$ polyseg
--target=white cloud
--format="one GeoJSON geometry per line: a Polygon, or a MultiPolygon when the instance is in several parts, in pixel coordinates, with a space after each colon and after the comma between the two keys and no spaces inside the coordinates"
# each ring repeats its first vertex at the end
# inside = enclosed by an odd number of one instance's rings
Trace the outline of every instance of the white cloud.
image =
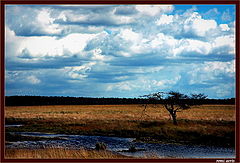
{"type": "Polygon", "coordinates": [[[48,9],[44,9],[40,11],[36,19],[37,20],[37,24],[40,26],[43,31],[49,34],[59,34],[61,33],[63,29],[61,28],[60,27],[58,24],[54,24],[54,20],[56,20],[50,16],[50,11],[48,9]]]}
{"type": "Polygon", "coordinates": [[[69,55],[81,53],[87,44],[87,42],[96,36],[96,34],[86,34],[74,33],[67,35],[67,36],[60,39],[58,39],[54,37],[49,36],[33,37],[22,37],[18,39],[20,41],[20,45],[17,50],[16,48],[16,52],[19,56],[26,49],[27,49],[32,57],[40,58],[42,57],[49,56],[53,57],[58,56],[69,55]],[[65,53],[68,52],[68,54],[65,53]]]}
{"type": "Polygon", "coordinates": [[[29,51],[29,52],[32,57],[36,57],[53,56],[59,56],[63,54],[62,50],[59,46],[59,42],[53,37],[49,36],[44,36],[40,37],[22,37],[21,42],[21,44],[18,50],[17,51],[20,55],[25,49],[29,51]]]}
{"type": "Polygon", "coordinates": [[[172,5],[159,5],[160,8],[161,6],[161,11],[164,13],[169,13],[173,11],[174,10],[174,6],[172,5]]]}
{"type": "Polygon", "coordinates": [[[136,67],[128,70],[128,72],[132,73],[136,74],[134,73],[138,74],[142,74],[147,73],[148,74],[157,73],[164,69],[164,66],[154,66],[156,67],[151,67],[147,68],[143,67],[136,67]]]}
{"type": "Polygon", "coordinates": [[[130,41],[134,43],[137,42],[139,42],[142,38],[141,34],[137,33],[133,31],[132,32],[132,28],[128,29],[122,29],[119,34],[119,38],[120,37],[126,40],[126,41],[130,41]]]}
{"type": "Polygon", "coordinates": [[[64,11],[62,11],[56,19],[58,23],[59,22],[65,24],[70,24],[68,25],[74,24],[79,26],[84,25],[89,27],[94,26],[100,26],[119,25],[123,25],[128,24],[134,22],[134,17],[126,15],[121,15],[115,14],[116,8],[114,7],[110,7],[109,5],[109,10],[105,11],[102,11],[102,15],[97,12],[88,12],[84,11],[83,12],[84,8],[82,8],[78,10],[74,10],[68,11],[70,10],[64,11]]]}
{"type": "Polygon", "coordinates": [[[217,28],[217,24],[215,20],[208,20],[202,19],[202,17],[199,13],[195,12],[193,12],[190,17],[185,20],[184,23],[184,28],[185,32],[187,32],[191,31],[198,36],[204,37],[205,35],[206,37],[207,32],[210,30],[216,29],[217,28]]]}
{"type": "Polygon", "coordinates": [[[104,61],[105,60],[106,61],[107,60],[106,56],[102,55],[102,50],[98,48],[99,49],[95,49],[93,50],[93,54],[92,58],[93,60],[97,60],[104,61]]]}
{"type": "Polygon", "coordinates": [[[231,98],[232,94],[233,90],[234,92],[234,87],[235,87],[233,83],[229,83],[227,84],[221,84],[214,86],[209,89],[212,93],[213,92],[216,97],[221,98],[229,97],[230,96],[231,98]]]}
{"type": "Polygon", "coordinates": [[[172,5],[136,5],[136,9],[143,14],[150,16],[154,16],[160,13],[167,13],[173,11],[173,7],[174,8],[172,5]]]}
{"type": "Polygon", "coordinates": [[[18,50],[21,44],[21,37],[17,37],[15,36],[15,32],[11,30],[6,26],[5,27],[5,47],[6,59],[15,59],[15,57],[19,52],[18,50]]]}
{"type": "Polygon", "coordinates": [[[197,84],[195,83],[205,84],[212,81],[213,80],[220,79],[224,76],[222,75],[227,76],[231,78],[234,78],[235,72],[235,60],[231,60],[233,61],[225,62],[221,62],[217,61],[211,62],[207,62],[203,64],[195,66],[192,71],[191,71],[187,73],[191,74],[191,79],[189,83],[190,84],[197,84]]]}
{"type": "Polygon", "coordinates": [[[92,67],[97,63],[95,62],[91,62],[84,64],[80,66],[65,67],[63,70],[66,74],[73,79],[83,79],[88,77],[88,73],[92,70],[92,67]]]}
{"type": "Polygon", "coordinates": [[[166,35],[162,33],[158,33],[153,40],[149,41],[150,47],[147,47],[155,50],[157,49],[162,56],[173,57],[184,55],[192,55],[194,56],[195,54],[208,55],[212,50],[212,45],[211,43],[193,39],[175,39],[174,37],[167,35],[166,35]]]}
{"type": "Polygon", "coordinates": [[[134,91],[138,92],[137,96],[141,95],[144,92],[152,92],[158,90],[170,89],[177,83],[178,83],[182,76],[178,75],[177,76],[170,79],[156,80],[151,76],[159,73],[153,73],[149,74],[149,73],[143,76],[139,76],[139,77],[133,80],[128,80],[121,82],[110,84],[106,87],[106,91],[134,91]]]}
{"type": "Polygon", "coordinates": [[[215,75],[218,75],[219,73],[223,73],[225,74],[233,77],[235,72],[235,61],[233,60],[234,61],[224,62],[207,62],[204,67],[203,70],[203,71],[210,72],[214,72],[215,75]]]}
{"type": "Polygon", "coordinates": [[[224,36],[220,36],[215,39],[213,43],[214,47],[217,48],[215,47],[220,47],[225,46],[230,47],[234,49],[235,49],[235,37],[232,35],[228,35],[224,36]]]}
{"type": "MultiPolygon", "coordinates": [[[[221,38],[217,38],[213,43],[206,41],[191,38],[191,39],[180,38],[176,39],[174,36],[176,32],[168,29],[169,33],[161,32],[161,28],[152,31],[147,29],[139,29],[127,26],[120,29],[116,28],[112,28],[115,33],[120,33],[116,35],[112,34],[107,34],[103,35],[104,32],[100,32],[103,28],[99,28],[93,25],[84,27],[79,26],[78,29],[83,28],[82,30],[87,29],[89,31],[96,31],[100,34],[94,34],[72,33],[67,35],[60,39],[55,37],[46,36],[38,37],[31,37],[21,38],[21,45],[16,52],[20,55],[26,48],[33,57],[58,56],[77,54],[85,55],[84,48],[88,46],[88,42],[93,39],[98,39],[99,41],[93,49],[97,48],[102,51],[101,55],[93,52],[93,58],[103,60],[105,54],[109,54],[110,49],[116,55],[128,57],[138,53],[158,53],[167,56],[176,56],[185,53],[196,53],[205,55],[210,53],[212,49],[221,46],[222,43],[221,38]],[[105,45],[106,39],[109,39],[108,45],[105,45]],[[145,30],[149,31],[145,34],[145,30]],[[100,46],[104,43],[104,47],[100,46]]],[[[168,15],[164,14],[156,21],[152,22],[161,25],[167,24],[173,26],[184,34],[190,34],[208,38],[208,33],[217,27],[215,20],[204,20],[199,13],[187,11],[182,15],[168,15]]],[[[74,10],[64,10],[54,17],[51,13],[54,10],[46,9],[41,9],[37,17],[38,22],[43,26],[48,26],[45,29],[56,33],[55,24],[53,24],[55,19],[61,19],[64,21],[87,21],[89,17],[94,20],[100,18],[99,14],[92,12],[89,14],[83,14],[83,12],[78,12],[74,10]],[[97,18],[93,15],[98,15],[97,18]]],[[[172,5],[136,5],[135,7],[141,12],[154,15],[158,13],[163,13],[172,11],[173,7],[172,5]]],[[[109,19],[116,21],[128,19],[132,21],[137,18],[136,13],[126,16],[118,15],[114,15],[116,8],[111,9],[113,10],[108,10],[107,14],[109,19]]],[[[224,30],[228,30],[228,24],[223,24],[218,27],[224,30]]],[[[227,46],[234,45],[232,40],[227,46]]],[[[227,40],[229,36],[224,36],[226,41],[227,40]]],[[[214,40],[213,36],[210,40],[214,40]]],[[[146,22],[147,23],[151,24],[151,22],[146,22]]],[[[72,27],[68,29],[74,29],[72,27]]]]}
{"type": "Polygon", "coordinates": [[[36,76],[32,75],[30,77],[29,75],[26,79],[28,83],[33,84],[39,84],[41,82],[36,76]]]}
{"type": "Polygon", "coordinates": [[[129,24],[135,22],[134,17],[128,16],[116,16],[115,18],[113,16],[113,19],[115,19],[116,22],[116,24],[120,25],[129,24]]]}
{"type": "Polygon", "coordinates": [[[193,21],[193,27],[192,27],[196,32],[197,34],[201,36],[205,36],[206,32],[210,30],[211,29],[215,29],[217,26],[217,24],[215,20],[207,20],[201,19],[197,19],[193,21]]]}
{"type": "Polygon", "coordinates": [[[17,83],[21,85],[23,83],[31,84],[32,85],[36,85],[41,83],[42,82],[37,76],[40,74],[37,72],[32,72],[16,71],[6,71],[5,75],[6,79],[6,81],[8,84],[11,83],[17,83]]]}
{"type": "Polygon", "coordinates": [[[133,89],[134,85],[133,85],[129,82],[121,82],[114,84],[110,84],[106,87],[106,91],[118,90],[119,91],[131,91],[133,89]]]}
{"type": "Polygon", "coordinates": [[[219,25],[222,31],[229,31],[230,29],[228,25],[229,24],[221,24],[219,25]]]}
{"type": "Polygon", "coordinates": [[[142,13],[150,16],[154,16],[160,12],[160,8],[156,7],[155,8],[153,4],[152,6],[146,5],[137,5],[136,8],[138,11],[142,13]]]}
{"type": "Polygon", "coordinates": [[[181,78],[180,74],[179,76],[177,76],[173,79],[166,80],[168,79],[157,81],[158,80],[153,80],[152,83],[153,85],[158,87],[159,89],[163,89],[170,88],[175,84],[181,79],[181,78]]]}
{"type": "Polygon", "coordinates": [[[47,7],[36,7],[25,5],[7,5],[6,8],[6,12],[7,18],[6,16],[6,21],[10,29],[15,31],[14,32],[19,36],[41,36],[46,35],[61,35],[63,31],[64,33],[65,27],[55,23],[56,17],[54,17],[54,13],[56,15],[55,10],[52,10],[47,7]]]}
{"type": "Polygon", "coordinates": [[[87,42],[97,36],[95,35],[97,34],[86,34],[74,33],[76,34],[72,34],[68,35],[61,40],[60,41],[61,46],[62,46],[66,49],[70,51],[70,52],[74,54],[74,53],[78,53],[82,51],[85,47],[87,44],[87,42]]]}
{"type": "Polygon", "coordinates": [[[165,25],[172,23],[173,21],[173,15],[169,15],[169,16],[164,14],[164,15],[161,16],[156,22],[157,25],[162,25],[167,24],[165,25]]]}
{"type": "MultiPolygon", "coordinates": [[[[225,54],[235,54],[235,39],[233,35],[229,35],[221,36],[214,38],[212,38],[212,41],[205,41],[194,39],[175,39],[174,37],[160,33],[154,37],[154,39],[146,41],[148,44],[140,44],[139,46],[142,52],[143,50],[144,52],[143,48],[151,49],[153,52],[153,50],[157,51],[163,56],[174,57],[184,55],[189,55],[193,56],[196,54],[204,55],[217,54],[222,54],[223,49],[225,54]],[[150,46],[148,46],[149,43],[150,46]],[[221,48],[224,47],[226,48],[221,48]]],[[[146,49],[144,50],[147,51],[146,49]]]]}
{"type": "Polygon", "coordinates": [[[88,19],[90,16],[86,14],[79,14],[75,13],[72,11],[65,11],[61,12],[61,13],[58,18],[62,19],[64,21],[75,22],[79,22],[88,20],[88,19]]]}
{"type": "Polygon", "coordinates": [[[15,39],[16,38],[15,33],[12,29],[11,31],[8,26],[5,26],[5,42],[8,43],[12,43],[15,39]]]}
{"type": "Polygon", "coordinates": [[[175,46],[177,47],[173,49],[173,54],[175,55],[184,54],[182,55],[187,54],[194,55],[195,53],[200,54],[206,55],[209,54],[212,49],[212,45],[210,43],[197,40],[189,39],[183,39],[178,41],[178,46],[175,46]]]}
{"type": "Polygon", "coordinates": [[[172,57],[176,55],[173,52],[173,51],[177,45],[179,41],[173,37],[169,35],[166,35],[162,33],[158,33],[152,40],[146,41],[149,42],[150,46],[144,46],[158,53],[158,55],[170,57],[168,56],[172,57]]]}

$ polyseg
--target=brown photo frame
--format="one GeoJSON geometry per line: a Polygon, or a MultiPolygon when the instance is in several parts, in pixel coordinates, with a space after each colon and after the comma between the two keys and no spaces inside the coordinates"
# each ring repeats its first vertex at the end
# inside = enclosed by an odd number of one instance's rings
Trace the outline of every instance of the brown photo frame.
{"type": "Polygon", "coordinates": [[[240,110],[239,104],[240,100],[239,87],[240,82],[239,77],[240,72],[239,47],[240,32],[239,31],[239,21],[240,15],[239,4],[239,0],[209,0],[211,1],[205,0],[196,0],[192,1],[188,0],[171,0],[165,1],[147,0],[149,1],[143,0],[102,0],[98,1],[94,0],[74,0],[70,1],[64,0],[1,0],[1,61],[1,66],[0,70],[1,74],[1,94],[0,98],[1,112],[1,139],[0,137],[1,143],[1,162],[208,162],[225,163],[233,161],[236,162],[240,162],[240,149],[239,151],[240,143],[239,139],[240,137],[240,122],[239,124],[240,110]],[[215,159],[140,159],[142,160],[136,159],[117,159],[119,160],[111,159],[102,159],[96,160],[92,159],[88,160],[73,160],[63,159],[59,160],[55,159],[50,160],[46,159],[47,160],[37,159],[5,159],[4,157],[5,145],[4,147],[5,141],[5,131],[4,124],[5,124],[4,117],[5,111],[4,113],[5,101],[5,5],[9,4],[42,4],[61,4],[94,4],[195,4],[193,5],[204,4],[208,5],[220,4],[224,5],[231,4],[236,6],[236,64],[235,68],[236,80],[236,100],[235,104],[236,108],[235,136],[235,149],[236,155],[235,159],[219,159],[221,160],[215,159]]]}

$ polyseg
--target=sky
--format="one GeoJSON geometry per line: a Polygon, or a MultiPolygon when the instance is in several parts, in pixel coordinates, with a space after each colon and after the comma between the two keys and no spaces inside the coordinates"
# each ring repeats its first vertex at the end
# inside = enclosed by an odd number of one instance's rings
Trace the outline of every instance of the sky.
{"type": "Polygon", "coordinates": [[[6,96],[19,95],[53,96],[96,97],[136,97],[160,91],[176,91],[186,94],[204,93],[209,98],[231,98],[235,96],[235,5],[6,5],[5,16],[5,92],[6,96]]]}

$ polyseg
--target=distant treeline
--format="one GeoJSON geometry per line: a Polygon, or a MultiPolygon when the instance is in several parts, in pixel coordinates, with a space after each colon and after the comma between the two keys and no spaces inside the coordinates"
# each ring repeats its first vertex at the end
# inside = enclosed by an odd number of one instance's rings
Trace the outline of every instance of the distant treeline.
{"type": "MultiPolygon", "coordinates": [[[[55,97],[49,96],[6,96],[5,99],[5,105],[8,106],[27,106],[48,105],[107,105],[134,104],[152,104],[156,103],[161,104],[161,102],[142,98],[99,98],[79,97],[65,97],[53,96],[55,97]]],[[[230,98],[232,99],[205,99],[200,103],[205,104],[235,104],[235,98],[230,98]]]]}

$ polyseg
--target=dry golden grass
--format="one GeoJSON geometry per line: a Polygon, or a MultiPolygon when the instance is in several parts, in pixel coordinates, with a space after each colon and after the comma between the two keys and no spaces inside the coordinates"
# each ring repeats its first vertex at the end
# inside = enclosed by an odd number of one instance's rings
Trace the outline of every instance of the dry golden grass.
{"type": "Polygon", "coordinates": [[[74,150],[59,148],[48,148],[44,149],[6,149],[5,152],[5,158],[8,159],[124,159],[129,158],[131,157],[124,156],[107,151],[86,150],[84,149],[74,150]]]}
{"type": "MultiPolygon", "coordinates": [[[[5,118],[30,118],[53,119],[59,119],[68,121],[95,120],[147,120],[167,120],[170,118],[168,113],[161,104],[156,107],[149,105],[146,112],[143,114],[144,107],[140,105],[66,105],[68,106],[60,105],[54,106],[25,106],[9,107],[5,107],[5,118]]],[[[183,111],[178,113],[178,119],[197,120],[214,120],[235,121],[235,105],[203,105],[201,106],[196,106],[191,109],[183,111]]]]}

